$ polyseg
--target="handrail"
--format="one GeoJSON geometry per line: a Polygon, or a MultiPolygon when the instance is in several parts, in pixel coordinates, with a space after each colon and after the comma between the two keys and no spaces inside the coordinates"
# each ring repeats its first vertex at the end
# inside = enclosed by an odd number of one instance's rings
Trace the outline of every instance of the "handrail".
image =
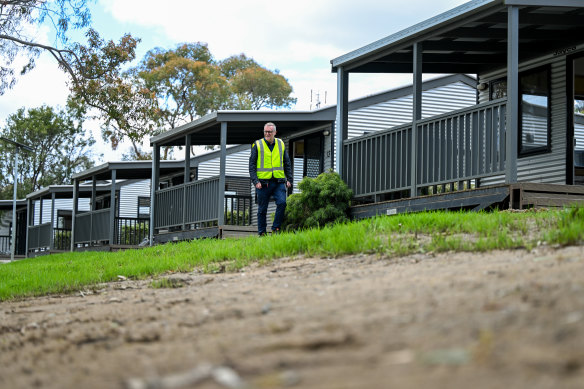
{"type": "Polygon", "coordinates": [[[229,225],[252,225],[252,196],[248,195],[229,195],[225,194],[224,224],[229,225]]]}
{"type": "Polygon", "coordinates": [[[0,253],[10,253],[11,247],[11,236],[9,235],[0,235],[0,253]]]}
{"type": "Polygon", "coordinates": [[[356,197],[384,194],[412,189],[412,177],[416,177],[415,187],[419,188],[449,184],[502,174],[505,160],[506,99],[500,99],[418,121],[415,127],[417,143],[412,150],[412,123],[399,126],[348,140],[343,142],[343,178],[352,190],[356,197]],[[412,153],[414,151],[416,171],[412,175],[412,153]]]}
{"type": "MultiPolygon", "coordinates": [[[[423,125],[435,121],[443,119],[478,110],[500,105],[504,102],[506,105],[507,98],[502,98],[500,99],[494,100],[487,102],[456,110],[419,120],[416,124],[423,125]]],[[[412,127],[412,123],[402,124],[382,130],[376,131],[342,141],[345,146],[346,145],[385,134],[407,129],[412,127]]]]}
{"type": "Polygon", "coordinates": [[[110,231],[111,227],[110,222],[110,208],[109,208],[99,210],[80,213],[76,215],[75,226],[75,237],[74,244],[91,244],[95,242],[100,242],[110,240],[110,231]]]}
{"type": "Polygon", "coordinates": [[[115,224],[116,228],[115,233],[115,243],[119,245],[129,245],[136,246],[140,244],[143,240],[149,236],[149,226],[150,218],[117,217],[115,217],[115,224]]]}
{"type": "Polygon", "coordinates": [[[218,206],[218,200],[221,193],[219,189],[219,177],[211,177],[203,180],[199,180],[155,191],[156,200],[155,201],[156,207],[154,211],[155,229],[181,227],[188,225],[218,220],[219,211],[218,206]]]}
{"type": "Polygon", "coordinates": [[[39,225],[28,226],[28,244],[27,251],[34,250],[38,250],[45,249],[47,250],[51,248],[52,229],[53,227],[51,222],[47,222],[39,225]]]}

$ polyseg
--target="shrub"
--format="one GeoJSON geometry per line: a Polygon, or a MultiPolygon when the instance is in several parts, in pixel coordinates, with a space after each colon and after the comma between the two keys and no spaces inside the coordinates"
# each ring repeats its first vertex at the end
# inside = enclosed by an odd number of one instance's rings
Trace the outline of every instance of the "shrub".
{"type": "Polygon", "coordinates": [[[301,192],[292,195],[288,198],[286,210],[285,227],[287,230],[320,227],[331,224],[347,221],[352,192],[338,174],[332,171],[320,174],[318,177],[314,178],[305,177],[298,185],[301,192]]]}

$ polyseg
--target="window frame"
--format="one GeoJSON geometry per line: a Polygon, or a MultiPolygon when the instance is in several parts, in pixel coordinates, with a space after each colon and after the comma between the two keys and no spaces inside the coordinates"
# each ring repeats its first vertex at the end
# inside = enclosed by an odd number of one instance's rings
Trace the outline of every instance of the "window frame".
{"type": "Polygon", "coordinates": [[[532,156],[551,152],[551,112],[552,108],[551,83],[551,69],[549,65],[546,65],[528,70],[520,73],[519,78],[518,109],[519,107],[518,118],[518,140],[517,144],[518,150],[517,150],[519,158],[532,156]],[[521,78],[538,72],[546,72],[547,82],[546,88],[547,92],[547,103],[546,121],[547,125],[546,140],[546,144],[542,146],[528,149],[530,150],[523,150],[522,146],[523,134],[523,92],[521,88],[521,78]]]}
{"type": "MultiPolygon", "coordinates": [[[[518,110],[517,127],[518,131],[517,148],[518,158],[528,157],[541,154],[551,153],[552,149],[551,128],[552,104],[551,75],[551,69],[550,65],[543,65],[519,73],[518,98],[518,110]],[[547,113],[547,137],[545,145],[527,150],[523,150],[522,144],[523,136],[523,92],[521,89],[521,78],[542,71],[546,71],[547,81],[547,96],[548,100],[547,113]]],[[[493,101],[492,92],[495,84],[507,82],[507,77],[501,77],[490,81],[489,82],[489,101],[493,101]]],[[[504,98],[508,98],[507,94],[505,94],[504,98]]]]}

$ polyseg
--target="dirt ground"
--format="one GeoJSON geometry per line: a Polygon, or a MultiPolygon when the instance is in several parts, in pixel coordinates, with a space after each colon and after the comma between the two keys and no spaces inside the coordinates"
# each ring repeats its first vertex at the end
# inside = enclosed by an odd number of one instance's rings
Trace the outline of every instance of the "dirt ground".
{"type": "Polygon", "coordinates": [[[67,296],[55,296],[0,303],[0,388],[285,388],[584,388],[584,247],[553,248],[544,246],[531,251],[501,251],[482,254],[463,253],[385,258],[363,255],[332,259],[310,258],[277,260],[268,266],[247,268],[238,273],[202,274],[198,272],[168,275],[168,288],[152,288],[152,281],[123,280],[67,296]]]}

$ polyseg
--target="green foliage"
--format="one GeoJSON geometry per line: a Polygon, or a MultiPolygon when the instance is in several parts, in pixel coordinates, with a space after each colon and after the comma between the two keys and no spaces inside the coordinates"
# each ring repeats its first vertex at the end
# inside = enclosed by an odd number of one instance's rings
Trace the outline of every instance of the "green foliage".
{"type": "Polygon", "coordinates": [[[280,107],[289,107],[296,103],[297,99],[290,97],[292,91],[292,87],[282,75],[272,72],[258,66],[238,70],[230,81],[232,91],[235,96],[235,109],[249,110],[252,109],[257,110],[263,107],[273,108],[280,107]]]}
{"type": "Polygon", "coordinates": [[[139,245],[145,238],[149,237],[149,222],[140,222],[133,225],[127,226],[123,225],[120,230],[120,235],[118,240],[119,244],[124,245],[139,245]]]}
{"type": "Polygon", "coordinates": [[[249,211],[244,211],[228,210],[228,211],[225,215],[225,224],[230,225],[248,225],[250,220],[250,216],[249,211]]]}
{"type": "MultiPolygon", "coordinates": [[[[578,237],[576,241],[581,242],[584,235],[584,207],[568,211],[468,213],[464,212],[427,212],[378,217],[351,223],[330,225],[322,228],[262,237],[251,236],[246,238],[218,240],[208,239],[149,247],[143,249],[114,252],[81,252],[50,255],[0,265],[0,300],[57,293],[74,292],[93,288],[100,283],[117,281],[119,275],[134,279],[141,279],[174,272],[189,272],[198,267],[209,272],[232,271],[243,268],[253,262],[267,263],[276,258],[304,255],[308,256],[334,257],[359,253],[368,253],[390,258],[421,252],[460,250],[475,251],[532,247],[541,242],[552,244],[560,243],[566,234],[578,237]],[[529,230],[530,234],[526,234],[526,225],[529,230]]],[[[152,287],[176,287],[163,281],[155,281],[152,287]]]]}
{"type": "Polygon", "coordinates": [[[584,241],[584,207],[580,206],[574,206],[563,211],[561,214],[557,229],[553,229],[547,234],[546,239],[563,245],[582,244],[584,241]]]}
{"type": "Polygon", "coordinates": [[[224,107],[229,94],[227,81],[216,64],[206,44],[198,42],[181,44],[174,50],[164,50],[159,47],[148,52],[137,68],[133,69],[131,73],[144,83],[144,86],[154,93],[160,104],[161,121],[165,127],[175,128],[186,121],[193,121],[197,116],[202,116],[211,111],[224,107]]]}
{"type": "Polygon", "coordinates": [[[319,227],[336,223],[340,223],[348,221],[348,212],[352,196],[352,192],[338,174],[339,173],[331,172],[321,174],[316,178],[305,177],[298,185],[301,192],[292,195],[288,198],[286,210],[285,229],[299,229],[319,227]]]}
{"type": "Polygon", "coordinates": [[[284,77],[261,66],[252,59],[242,54],[230,57],[222,61],[215,60],[205,43],[198,42],[181,44],[175,50],[165,50],[157,48],[148,52],[140,64],[129,73],[141,81],[147,89],[154,93],[160,105],[161,121],[166,128],[173,128],[218,109],[259,109],[263,107],[288,107],[296,102],[295,98],[289,97],[293,89],[284,77]]]}
{"type": "MultiPolygon", "coordinates": [[[[73,174],[87,169],[93,165],[92,156],[90,148],[94,143],[92,137],[87,135],[83,128],[83,110],[70,102],[66,110],[56,110],[51,107],[44,106],[39,108],[33,108],[26,111],[22,108],[8,117],[6,125],[1,132],[1,136],[32,147],[33,152],[19,152],[19,168],[18,197],[22,198],[30,193],[50,185],[70,184],[73,174]]],[[[13,175],[14,149],[12,145],[0,142],[0,199],[10,199],[13,195],[13,175]]]]}
{"type": "Polygon", "coordinates": [[[75,66],[71,70],[74,82],[70,86],[72,95],[79,103],[95,109],[91,111],[94,118],[102,121],[102,138],[111,144],[112,149],[116,150],[120,142],[128,139],[132,144],[131,159],[150,159],[150,153],[141,149],[143,140],[160,132],[158,120],[160,116],[155,94],[146,87],[140,80],[121,70],[135,59],[135,51],[139,40],[134,38],[130,35],[123,36],[118,43],[103,40],[95,30],[91,29],[86,33],[87,45],[75,44],[74,49],[75,66]]]}

